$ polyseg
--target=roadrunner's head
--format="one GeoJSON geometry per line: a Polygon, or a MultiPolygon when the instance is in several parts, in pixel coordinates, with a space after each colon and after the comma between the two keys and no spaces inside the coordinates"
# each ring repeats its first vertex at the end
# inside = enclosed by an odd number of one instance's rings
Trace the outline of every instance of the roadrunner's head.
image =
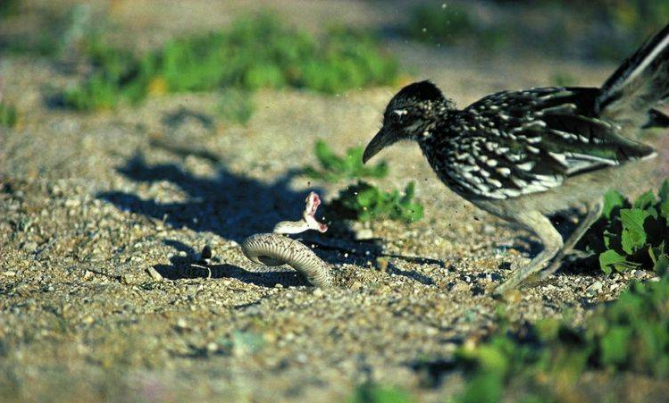
{"type": "Polygon", "coordinates": [[[383,126],[367,146],[363,156],[363,162],[366,162],[383,149],[401,140],[409,140],[418,141],[430,135],[430,130],[434,128],[435,121],[449,109],[453,108],[452,102],[446,99],[438,88],[432,83],[428,81],[423,81],[408,85],[398,92],[390,101],[383,116],[383,126]]]}

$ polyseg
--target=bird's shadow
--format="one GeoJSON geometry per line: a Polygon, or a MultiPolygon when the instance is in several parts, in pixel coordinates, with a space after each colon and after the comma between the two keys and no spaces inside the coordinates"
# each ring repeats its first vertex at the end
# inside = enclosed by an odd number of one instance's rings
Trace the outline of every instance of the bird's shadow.
{"type": "MultiPolygon", "coordinates": [[[[186,227],[199,232],[212,232],[224,238],[239,242],[252,234],[271,231],[275,223],[283,220],[299,218],[308,191],[296,191],[290,188],[289,183],[295,174],[291,172],[272,182],[266,183],[231,172],[222,162],[217,163],[218,171],[216,177],[199,177],[185,171],[177,163],[148,164],[141,153],[137,153],[118,169],[122,175],[138,183],[151,184],[165,182],[180,189],[186,196],[186,200],[177,202],[161,202],[155,199],[145,199],[133,193],[124,191],[110,191],[98,193],[98,197],[115,205],[122,210],[137,213],[160,220],[176,228],[186,227]]],[[[181,155],[199,155],[197,150],[191,151],[172,146],[167,151],[181,155]]]]}

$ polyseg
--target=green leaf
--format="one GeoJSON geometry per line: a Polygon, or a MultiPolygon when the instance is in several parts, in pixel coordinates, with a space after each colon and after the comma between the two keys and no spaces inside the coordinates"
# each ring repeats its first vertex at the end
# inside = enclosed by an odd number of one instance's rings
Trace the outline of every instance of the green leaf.
{"type": "Polygon", "coordinates": [[[613,268],[620,264],[624,264],[626,261],[626,257],[619,254],[616,250],[610,249],[599,255],[599,261],[601,270],[608,275],[611,273],[613,268]]]}
{"type": "Polygon", "coordinates": [[[401,201],[403,203],[408,203],[414,197],[415,193],[415,184],[413,181],[409,182],[405,188],[404,195],[401,201]]]}
{"type": "Polygon", "coordinates": [[[378,189],[374,188],[370,188],[359,192],[357,200],[360,206],[369,208],[373,206],[379,198],[379,193],[378,189]]]}
{"type": "Polygon", "coordinates": [[[669,178],[663,182],[659,190],[659,191],[658,195],[662,203],[663,202],[669,202],[669,178]]]}
{"type": "Polygon", "coordinates": [[[414,193],[414,186],[411,182],[405,189],[403,197],[397,189],[390,192],[385,192],[367,183],[359,181],[356,185],[353,185],[341,191],[337,199],[332,202],[335,209],[340,211],[346,217],[351,217],[364,221],[376,218],[387,218],[395,220],[402,220],[406,222],[413,222],[421,219],[424,213],[422,205],[412,200],[414,193]]]}
{"type": "Polygon", "coordinates": [[[327,144],[321,140],[317,140],[315,147],[315,153],[317,158],[323,167],[327,169],[333,166],[339,162],[339,160],[334,153],[327,144]]]}
{"type": "Polygon", "coordinates": [[[654,205],[657,201],[653,192],[651,191],[647,191],[636,199],[633,205],[634,208],[639,209],[645,210],[654,205]]]}
{"type": "Polygon", "coordinates": [[[631,254],[644,245],[647,237],[644,228],[644,223],[647,217],[651,216],[651,214],[645,210],[635,209],[621,209],[621,220],[623,225],[623,229],[621,239],[622,248],[627,254],[631,254]]]}
{"type": "Polygon", "coordinates": [[[653,263],[653,271],[661,275],[665,275],[669,270],[669,255],[666,250],[665,243],[663,240],[659,247],[649,247],[648,250],[650,256],[653,263]]]}
{"type": "Polygon", "coordinates": [[[616,208],[622,208],[625,203],[625,199],[623,195],[617,191],[613,190],[608,192],[604,195],[604,206],[603,210],[602,215],[608,219],[610,219],[611,213],[616,208]]]}

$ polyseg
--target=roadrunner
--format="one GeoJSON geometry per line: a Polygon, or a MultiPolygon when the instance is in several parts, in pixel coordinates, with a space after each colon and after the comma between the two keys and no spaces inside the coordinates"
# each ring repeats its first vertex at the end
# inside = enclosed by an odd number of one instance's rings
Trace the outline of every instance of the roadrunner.
{"type": "Polygon", "coordinates": [[[527,277],[544,269],[543,277],[555,272],[562,260],[600,215],[602,210],[602,195],[615,184],[615,180],[631,162],[655,157],[653,147],[631,140],[644,127],[669,126],[669,118],[654,108],[669,97],[669,24],[626,60],[600,88],[568,87],[535,88],[521,91],[505,91],[489,95],[460,111],[435,85],[427,81],[414,83],[405,87],[392,98],[384,113],[382,128],[366,147],[363,158],[365,163],[384,148],[400,140],[412,140],[417,142],[432,168],[445,185],[480,208],[506,220],[516,223],[536,234],[545,248],[526,266],[518,269],[494,292],[501,294],[520,285],[527,277]],[[547,216],[573,208],[585,208],[587,212],[574,231],[564,240],[547,216]]]}

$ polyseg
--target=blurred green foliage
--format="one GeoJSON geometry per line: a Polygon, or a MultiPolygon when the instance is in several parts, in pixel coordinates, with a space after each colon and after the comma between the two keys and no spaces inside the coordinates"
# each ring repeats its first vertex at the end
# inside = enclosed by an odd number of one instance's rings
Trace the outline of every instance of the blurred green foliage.
{"type": "Polygon", "coordinates": [[[646,39],[655,33],[669,22],[669,3],[665,0],[598,0],[587,3],[583,11],[588,18],[601,21],[610,28],[611,33],[607,39],[599,41],[593,44],[593,55],[598,58],[616,60],[628,55],[632,49],[636,48],[646,39]]]}
{"type": "Polygon", "coordinates": [[[633,203],[625,199],[623,195],[615,191],[611,191],[604,196],[605,204],[603,214],[599,221],[594,224],[579,244],[580,247],[585,247],[597,255],[601,269],[608,274],[613,270],[622,271],[634,268],[643,268],[652,269],[660,274],[666,272],[669,268],[669,179],[662,184],[656,196],[652,191],[646,192],[637,198],[633,203]]]}
{"type": "Polygon", "coordinates": [[[396,190],[385,192],[372,185],[363,181],[359,181],[354,185],[350,186],[340,192],[337,198],[331,202],[331,207],[340,217],[366,221],[385,218],[393,220],[401,220],[408,223],[420,220],[424,214],[423,205],[413,200],[415,193],[415,186],[412,181],[407,185],[402,195],[396,190]]]}
{"type": "Polygon", "coordinates": [[[12,105],[7,103],[0,102],[0,126],[8,127],[10,128],[15,126],[18,120],[18,112],[16,108],[12,105]]]}
{"type": "Polygon", "coordinates": [[[399,389],[390,387],[374,385],[374,384],[367,383],[358,387],[351,398],[347,403],[410,403],[412,401],[407,393],[399,389]]]}
{"type": "MultiPolygon", "coordinates": [[[[446,403],[500,403],[504,401],[548,403],[562,401],[581,401],[578,384],[586,374],[598,373],[610,382],[615,382],[620,373],[642,375],[646,379],[645,388],[651,378],[660,385],[669,374],[669,276],[665,275],[658,282],[634,283],[612,304],[599,306],[580,328],[557,319],[542,320],[532,325],[525,324],[518,329],[512,328],[503,314],[498,319],[498,328],[485,341],[478,343],[465,343],[457,350],[449,371],[464,373],[464,389],[446,403]]],[[[354,402],[409,402],[407,395],[398,390],[366,385],[356,390],[354,402]]],[[[613,394],[604,391],[601,396],[609,400],[613,394]]]]}
{"type": "Polygon", "coordinates": [[[362,156],[364,151],[362,147],[357,147],[349,148],[343,157],[337,155],[324,141],[320,140],[316,142],[315,153],[320,165],[319,168],[308,166],[303,169],[303,173],[307,176],[312,178],[334,183],[344,179],[373,178],[382,178],[386,176],[388,172],[388,167],[386,162],[382,161],[373,166],[366,166],[362,161],[362,156]]]}
{"type": "Polygon", "coordinates": [[[553,53],[570,56],[585,55],[601,59],[621,60],[648,37],[666,25],[669,20],[669,0],[594,0],[586,2],[571,0],[553,0],[519,1],[497,0],[486,5],[475,2],[439,2],[425,3],[414,6],[402,31],[410,37],[426,43],[451,45],[464,43],[486,51],[495,51],[513,46],[540,49],[545,53],[553,53]]]}
{"type": "Polygon", "coordinates": [[[369,35],[342,29],[333,29],[320,41],[307,33],[284,26],[273,16],[264,14],[257,17],[238,21],[228,30],[206,35],[173,40],[160,49],[138,58],[129,52],[110,47],[101,39],[91,41],[88,53],[95,68],[93,74],[83,83],[66,91],[64,98],[66,105],[82,110],[114,108],[120,101],[139,102],[148,95],[170,92],[205,91],[233,87],[248,92],[260,88],[302,88],[330,94],[366,86],[390,84],[396,80],[398,70],[396,61],[380,49],[375,39],[369,35]]]}
{"type": "Polygon", "coordinates": [[[20,6],[20,0],[2,0],[0,3],[0,18],[17,14],[19,10],[20,6]]]}
{"type": "Polygon", "coordinates": [[[477,402],[500,402],[505,391],[522,385],[528,394],[523,401],[549,402],[558,400],[556,396],[573,386],[586,371],[603,371],[612,375],[619,371],[628,371],[663,380],[669,373],[669,277],[665,275],[659,282],[643,284],[634,282],[612,305],[599,307],[581,330],[557,320],[544,320],[519,332],[513,332],[504,328],[494,334],[485,342],[477,346],[464,346],[459,349],[455,366],[466,370],[468,380],[464,392],[450,402],[454,403],[477,402]]]}

